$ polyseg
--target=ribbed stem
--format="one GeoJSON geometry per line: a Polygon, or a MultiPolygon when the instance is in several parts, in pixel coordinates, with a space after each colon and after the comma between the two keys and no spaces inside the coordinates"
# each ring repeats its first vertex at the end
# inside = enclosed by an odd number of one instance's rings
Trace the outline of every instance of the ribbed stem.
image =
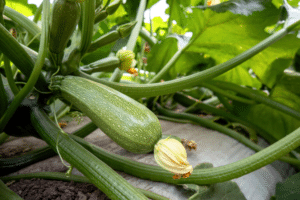
{"type": "Polygon", "coordinates": [[[28,81],[22,89],[14,99],[0,120],[0,131],[1,133],[4,129],[10,118],[11,118],[22,101],[30,92],[33,88],[35,84],[37,81],[42,69],[45,59],[48,47],[49,32],[50,8],[50,4],[49,0],[45,0],[43,1],[44,7],[43,5],[42,28],[42,32],[40,44],[38,57],[28,81]]]}
{"type": "MultiPolygon", "coordinates": [[[[135,45],[136,45],[136,41],[138,37],[143,21],[144,13],[146,7],[147,1],[145,0],[141,0],[139,6],[138,13],[137,13],[135,21],[137,21],[137,23],[132,31],[126,46],[126,50],[129,50],[134,51],[135,45]]],[[[114,72],[109,80],[109,81],[114,82],[118,82],[121,80],[123,73],[123,71],[117,68],[114,72]]]]}
{"type": "Polygon", "coordinates": [[[170,81],[166,81],[162,83],[142,84],[137,85],[133,84],[120,84],[99,79],[95,78],[83,73],[78,72],[77,75],[96,81],[109,86],[122,92],[134,98],[146,97],[157,96],[176,92],[186,88],[190,88],[197,85],[202,82],[212,79],[222,74],[244,62],[252,57],[283,37],[289,33],[286,29],[281,29],[281,30],[272,35],[250,49],[233,58],[229,60],[224,63],[217,65],[206,70],[184,77],[170,81]]]}
{"type": "MultiPolygon", "coordinates": [[[[5,6],[4,13],[5,15],[17,23],[27,31],[33,36],[34,36],[40,33],[41,31],[39,27],[32,21],[22,14],[9,7],[5,6]]],[[[40,40],[39,36],[37,39],[38,40],[40,40]]]]}

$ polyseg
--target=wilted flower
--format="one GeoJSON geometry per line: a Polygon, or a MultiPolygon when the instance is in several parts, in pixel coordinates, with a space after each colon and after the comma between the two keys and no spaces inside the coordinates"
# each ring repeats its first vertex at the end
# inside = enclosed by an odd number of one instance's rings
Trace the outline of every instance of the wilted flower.
{"type": "Polygon", "coordinates": [[[184,147],[190,151],[192,150],[196,150],[197,148],[197,143],[194,141],[193,140],[181,139],[181,141],[184,147]]]}
{"type": "Polygon", "coordinates": [[[154,157],[157,163],[163,168],[175,174],[173,177],[174,179],[178,179],[182,176],[184,178],[186,178],[192,173],[193,169],[192,167],[187,160],[187,154],[185,149],[183,145],[178,140],[170,138],[165,138],[167,139],[162,139],[155,145],[154,152],[154,157]]]}

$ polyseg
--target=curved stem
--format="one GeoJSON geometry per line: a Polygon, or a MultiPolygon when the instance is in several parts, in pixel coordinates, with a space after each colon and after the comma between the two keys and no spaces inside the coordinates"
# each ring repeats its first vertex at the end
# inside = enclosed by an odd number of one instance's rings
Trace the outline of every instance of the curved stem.
{"type": "MultiPolygon", "coordinates": [[[[11,158],[0,158],[0,176],[7,175],[5,174],[11,173],[30,165],[43,160],[51,157],[57,154],[52,150],[50,146],[47,146],[40,148],[30,152],[23,155],[11,158]]],[[[85,137],[98,128],[96,125],[91,122],[72,133],[72,134],[81,138],[85,137]]]]}
{"type": "MultiPolygon", "coordinates": [[[[133,51],[135,47],[137,38],[138,36],[142,25],[145,8],[146,8],[147,0],[141,0],[139,6],[138,12],[136,18],[137,23],[136,24],[130,35],[129,39],[126,46],[126,50],[130,50],[133,51]]],[[[118,82],[121,80],[123,73],[123,71],[117,68],[116,68],[109,81],[114,82],[118,82]]]]}
{"type": "Polygon", "coordinates": [[[7,108],[8,104],[7,94],[6,93],[3,80],[2,79],[2,74],[0,74],[0,116],[1,118],[7,108]]]}
{"type": "Polygon", "coordinates": [[[273,100],[269,97],[263,95],[258,92],[253,90],[249,88],[243,87],[232,83],[220,81],[209,81],[208,83],[225,90],[231,90],[241,94],[250,98],[258,102],[262,103],[271,107],[275,109],[283,112],[291,116],[297,118],[295,119],[300,119],[300,112],[297,111],[285,105],[280,103],[273,100]]]}
{"type": "MultiPolygon", "coordinates": [[[[26,52],[25,47],[23,48],[13,36],[6,29],[1,23],[0,25],[0,51],[8,57],[18,68],[25,76],[29,78],[29,77],[32,72],[34,65],[34,61],[31,57],[30,52],[26,52]]],[[[38,83],[36,87],[40,90],[42,91],[46,91],[48,90],[47,83],[45,79],[41,74],[38,78],[38,83]]]]}
{"type": "MultiPolygon", "coordinates": [[[[4,14],[11,19],[16,22],[22,27],[26,30],[32,35],[34,36],[40,33],[41,31],[39,27],[32,21],[27,18],[27,17],[20,13],[9,7],[5,6],[4,10],[4,14]]],[[[37,39],[40,40],[39,36],[37,39]]]]}
{"type": "Polygon", "coordinates": [[[281,30],[272,35],[253,47],[248,50],[229,60],[224,63],[215,66],[203,71],[184,77],[170,81],[166,81],[162,83],[142,84],[120,84],[99,79],[90,76],[81,72],[77,72],[77,75],[96,81],[109,86],[124,93],[133,98],[148,97],[155,96],[172,93],[179,91],[183,89],[188,88],[195,86],[204,81],[210,80],[222,74],[244,62],[263,50],[275,42],[283,37],[289,33],[286,29],[281,29],[281,30]]]}
{"type": "Polygon", "coordinates": [[[232,100],[238,101],[242,103],[249,104],[256,104],[256,102],[254,100],[248,99],[234,95],[227,92],[222,89],[219,88],[210,84],[206,83],[205,84],[204,82],[199,85],[201,88],[201,86],[207,88],[224,96],[232,100]]]}
{"type": "MultiPolygon", "coordinates": [[[[273,162],[285,155],[293,149],[300,145],[300,128],[278,142],[247,158],[224,166],[208,169],[194,170],[192,175],[186,179],[173,180],[172,176],[174,175],[158,166],[154,166],[141,163],[132,160],[119,155],[114,154],[107,152],[99,147],[92,145],[84,140],[74,136],[69,136],[96,156],[114,169],[141,178],[156,181],[177,184],[193,183],[194,184],[210,184],[227,181],[247,174],[273,162]]],[[[295,163],[300,162],[295,159],[294,158],[295,163]]]]}
{"type": "Polygon", "coordinates": [[[35,84],[37,81],[42,69],[45,59],[48,47],[49,30],[50,8],[50,4],[49,0],[45,0],[43,1],[44,7],[43,5],[42,27],[42,31],[41,40],[39,48],[39,52],[38,57],[33,70],[30,76],[28,81],[22,89],[14,99],[0,120],[0,133],[4,129],[9,120],[13,115],[16,110],[22,101],[30,92],[33,88],[35,84]]]}
{"type": "Polygon", "coordinates": [[[149,32],[143,27],[142,28],[140,31],[139,35],[145,40],[146,40],[151,47],[155,45],[157,43],[157,39],[156,38],[151,36],[149,32]]]}
{"type": "Polygon", "coordinates": [[[41,13],[43,8],[43,4],[42,2],[36,11],[33,19],[33,22],[37,23],[41,15],[41,13]]]}
{"type": "MultiPolygon", "coordinates": [[[[65,173],[57,172],[39,172],[35,173],[30,173],[17,175],[6,177],[1,177],[0,179],[5,182],[11,181],[13,180],[30,179],[35,178],[46,179],[55,180],[68,181],[72,181],[80,183],[91,183],[91,181],[87,178],[83,176],[70,174],[72,175],[68,176],[67,177],[65,173]]],[[[149,191],[138,188],[135,188],[138,190],[145,195],[145,196],[154,200],[169,200],[169,199],[162,196],[149,191]]]]}
{"type": "MultiPolygon", "coordinates": [[[[166,110],[159,106],[157,106],[157,110],[162,114],[168,117],[170,117],[183,120],[189,120],[194,122],[202,126],[216,130],[229,136],[235,139],[241,143],[255,151],[260,151],[264,149],[241,134],[233,130],[219,124],[215,122],[196,116],[192,114],[182,113],[177,113],[170,111],[166,110]]],[[[279,159],[279,160],[292,164],[294,164],[300,167],[300,160],[299,160],[292,158],[287,157],[283,157],[279,159]]]]}
{"type": "Polygon", "coordinates": [[[109,197],[112,199],[135,199],[139,200],[146,199],[144,195],[134,189],[123,177],[118,174],[104,163],[93,155],[79,144],[74,141],[71,136],[65,133],[61,132],[60,128],[56,126],[53,121],[49,118],[45,112],[34,106],[31,111],[31,120],[35,129],[40,135],[49,145],[54,150],[56,150],[57,140],[59,136],[59,151],[62,157],[73,166],[75,167],[88,178],[89,178],[92,183],[101,190],[109,197]]]}
{"type": "Polygon", "coordinates": [[[81,56],[82,56],[86,53],[88,49],[91,44],[92,39],[93,35],[94,24],[95,10],[95,0],[87,0],[82,3],[82,26],[81,39],[80,48],[81,56]]]}
{"type": "Polygon", "coordinates": [[[21,200],[23,200],[23,199],[11,190],[0,180],[0,198],[4,200],[5,199],[21,200]]]}
{"type": "MultiPolygon", "coordinates": [[[[247,120],[240,117],[238,117],[232,114],[216,108],[212,106],[205,104],[202,102],[198,102],[198,104],[196,105],[195,106],[196,109],[200,109],[213,114],[216,115],[223,117],[226,119],[233,121],[238,122],[246,126],[256,130],[258,131],[260,135],[270,143],[273,143],[277,141],[274,137],[273,137],[267,132],[259,127],[258,127],[247,120]]],[[[175,101],[179,102],[182,105],[186,107],[192,105],[197,102],[196,100],[181,93],[177,92],[173,97],[175,101]]]]}
{"type": "Polygon", "coordinates": [[[4,55],[3,60],[4,60],[5,74],[11,90],[14,94],[15,95],[17,95],[19,91],[18,87],[16,85],[14,80],[13,75],[10,64],[10,60],[4,55]]]}

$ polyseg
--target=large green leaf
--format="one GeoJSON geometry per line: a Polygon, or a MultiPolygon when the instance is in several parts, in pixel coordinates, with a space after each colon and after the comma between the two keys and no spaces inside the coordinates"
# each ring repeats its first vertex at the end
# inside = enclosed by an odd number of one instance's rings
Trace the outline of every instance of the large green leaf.
{"type": "MultiPolygon", "coordinates": [[[[288,115],[266,105],[265,104],[247,105],[233,101],[234,110],[235,114],[242,118],[246,119],[250,122],[259,127],[267,132],[277,140],[282,138],[299,127],[300,127],[300,121],[288,115]]],[[[300,111],[300,97],[285,88],[284,85],[278,84],[271,90],[270,98],[273,100],[279,102],[292,108],[296,110],[296,111],[300,111]]]]}
{"type": "MultiPolygon", "coordinates": [[[[193,32],[193,36],[196,40],[187,50],[187,52],[204,53],[208,54],[216,60],[216,64],[222,63],[232,58],[250,48],[269,36],[269,34],[264,31],[265,27],[276,23],[280,12],[271,3],[267,4],[265,3],[255,7],[251,10],[252,14],[248,16],[236,14],[229,12],[218,13],[208,9],[204,11],[199,9],[194,9],[189,20],[188,29],[193,32]],[[253,11],[258,10],[265,9],[262,11],[253,11]]],[[[217,79],[231,82],[242,85],[248,85],[254,87],[259,87],[260,85],[257,80],[253,79],[247,71],[251,68],[262,82],[271,88],[275,84],[277,75],[281,73],[291,62],[293,57],[300,45],[300,42],[295,35],[289,35],[287,36],[252,58],[242,64],[236,68],[218,77],[217,79]]],[[[237,8],[233,11],[241,12],[237,8]]]]}
{"type": "Polygon", "coordinates": [[[285,180],[285,181],[281,183],[277,183],[276,188],[276,200],[295,200],[299,199],[300,195],[300,173],[298,173],[294,175],[285,180]]]}
{"type": "MultiPolygon", "coordinates": [[[[272,0],[272,3],[278,8],[283,5],[283,0],[272,0]]],[[[299,0],[287,0],[288,3],[292,6],[297,7],[299,2],[299,0]]]]}
{"type": "Polygon", "coordinates": [[[151,8],[154,4],[155,4],[160,0],[148,0],[147,5],[147,9],[151,8]]]}
{"type": "MultiPolygon", "coordinates": [[[[219,199],[226,200],[246,200],[246,198],[245,197],[236,183],[232,181],[228,181],[226,182],[209,185],[202,186],[194,184],[184,184],[182,185],[184,189],[189,190],[195,192],[195,194],[190,197],[190,199],[197,200],[221,200],[219,199]]],[[[213,167],[213,165],[209,163],[203,163],[199,165],[198,165],[193,169],[195,170],[199,170],[213,167]]]]}
{"type": "MultiPolygon", "coordinates": [[[[169,37],[160,43],[158,43],[153,46],[148,58],[148,64],[146,70],[152,72],[158,72],[172,57],[176,52],[178,49],[177,43],[177,39],[173,37],[169,37]]],[[[170,79],[170,78],[169,74],[167,74],[162,78],[165,79],[170,79]]]]}
{"type": "Polygon", "coordinates": [[[300,96],[300,89],[299,91],[300,85],[300,73],[299,73],[292,71],[285,71],[285,72],[281,77],[279,84],[285,88],[287,90],[288,90],[297,95],[300,96]]]}
{"type": "Polygon", "coordinates": [[[37,8],[38,7],[34,4],[28,4],[27,0],[6,0],[6,6],[7,6],[19,12],[28,17],[34,15],[35,12],[37,8]]]}
{"type": "Polygon", "coordinates": [[[169,7],[166,11],[166,13],[170,15],[169,18],[169,20],[173,21],[174,20],[176,21],[178,25],[184,28],[186,25],[187,18],[185,8],[191,4],[190,0],[167,0],[168,5],[169,3],[169,7]]]}

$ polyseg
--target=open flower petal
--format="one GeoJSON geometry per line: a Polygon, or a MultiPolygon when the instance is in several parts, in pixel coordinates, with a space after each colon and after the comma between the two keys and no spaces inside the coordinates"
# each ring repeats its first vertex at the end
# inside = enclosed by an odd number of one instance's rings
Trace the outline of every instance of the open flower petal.
{"type": "Polygon", "coordinates": [[[183,175],[183,174],[192,173],[193,169],[192,167],[187,160],[187,156],[186,151],[184,147],[180,142],[175,139],[169,138],[168,138],[160,140],[155,146],[154,153],[155,161],[163,168],[173,173],[183,175]]]}

